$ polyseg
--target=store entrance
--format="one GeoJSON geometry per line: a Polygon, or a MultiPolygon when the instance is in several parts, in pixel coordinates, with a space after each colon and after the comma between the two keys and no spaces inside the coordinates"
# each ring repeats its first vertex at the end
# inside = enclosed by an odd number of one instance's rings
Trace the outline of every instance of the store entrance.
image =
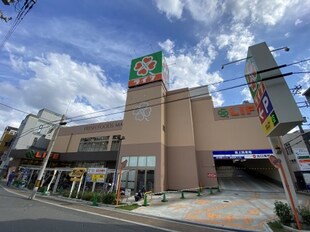
{"type": "Polygon", "coordinates": [[[121,183],[121,187],[124,188],[128,188],[132,190],[133,192],[137,192],[140,190],[144,189],[144,191],[154,191],[154,175],[155,171],[154,170],[144,169],[137,169],[133,170],[128,170],[123,173],[121,183]]]}

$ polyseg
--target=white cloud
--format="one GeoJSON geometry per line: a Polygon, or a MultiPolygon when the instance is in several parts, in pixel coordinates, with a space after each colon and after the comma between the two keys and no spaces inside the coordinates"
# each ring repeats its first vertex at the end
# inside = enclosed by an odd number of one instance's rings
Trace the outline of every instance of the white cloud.
{"type": "Polygon", "coordinates": [[[246,57],[247,53],[248,47],[254,44],[255,43],[254,39],[254,35],[250,32],[249,28],[244,26],[243,24],[236,24],[232,26],[230,31],[224,34],[220,34],[216,39],[218,48],[221,49],[228,48],[227,53],[227,59],[230,61],[241,59],[245,57],[246,57]]]}
{"type": "Polygon", "coordinates": [[[302,20],[298,19],[295,21],[295,26],[297,26],[297,25],[302,23],[302,20]]]}
{"type": "MultiPolygon", "coordinates": [[[[301,92],[303,92],[307,90],[310,86],[310,73],[305,73],[302,77],[298,82],[302,87],[302,88],[301,92]]],[[[297,65],[297,67],[299,67],[301,71],[305,72],[309,72],[310,68],[310,61],[306,61],[308,62],[304,62],[297,65]]]]}
{"type": "Polygon", "coordinates": [[[183,4],[182,0],[156,0],[156,5],[158,9],[162,12],[166,14],[167,18],[172,19],[170,18],[176,17],[174,18],[180,19],[182,15],[184,3],[183,4]]]}
{"type": "MultiPolygon", "coordinates": [[[[173,64],[169,66],[170,81],[169,82],[169,89],[176,89],[188,87],[195,87],[203,85],[208,85],[212,83],[219,82],[223,80],[218,72],[210,73],[208,71],[211,64],[215,58],[217,54],[214,49],[214,46],[210,42],[209,38],[205,38],[198,43],[195,47],[192,52],[185,52],[179,53],[179,51],[171,51],[166,58],[168,64],[173,64]]],[[[214,93],[213,98],[214,104],[218,106],[223,104],[223,99],[221,93],[214,93]]],[[[209,85],[209,92],[216,90],[218,85],[209,85]]],[[[169,42],[170,44],[173,43],[170,39],[169,42]]]]}
{"type": "MultiPolygon", "coordinates": [[[[208,24],[218,19],[222,16],[229,19],[231,18],[233,23],[246,23],[251,24],[255,23],[273,26],[288,16],[286,11],[294,9],[301,0],[273,0],[271,4],[269,0],[254,0],[250,1],[246,0],[232,0],[228,1],[216,0],[194,0],[196,1],[188,0],[156,0],[157,7],[160,11],[165,12],[168,18],[175,17],[179,20],[182,16],[182,10],[188,10],[194,19],[208,24]]],[[[301,12],[296,10],[295,13],[297,15],[301,12]]]]}
{"type": "Polygon", "coordinates": [[[169,54],[172,54],[173,52],[174,46],[175,46],[174,42],[169,39],[167,39],[167,40],[162,43],[163,42],[159,42],[158,44],[163,50],[169,54]]]}
{"type": "MultiPolygon", "coordinates": [[[[0,91],[5,101],[19,109],[36,114],[39,109],[46,108],[61,114],[65,113],[70,104],[68,113],[70,116],[90,113],[100,109],[109,109],[116,106],[120,106],[124,105],[126,96],[122,93],[126,90],[121,84],[113,82],[105,75],[103,70],[99,66],[87,63],[82,63],[72,60],[70,56],[66,54],[50,53],[45,56],[38,58],[27,63],[29,69],[33,74],[32,78],[21,80],[13,86],[13,84],[5,82],[0,82],[0,91]]],[[[10,116],[7,114],[1,114],[0,121],[7,122],[10,116]]],[[[106,114],[112,113],[107,111],[106,114]]],[[[102,117],[101,120],[107,119],[102,117]]]]}
{"type": "Polygon", "coordinates": [[[5,50],[9,52],[10,53],[24,54],[26,51],[26,50],[25,46],[17,46],[11,43],[7,42],[6,42],[4,46],[5,50]]]}
{"type": "Polygon", "coordinates": [[[229,1],[229,7],[226,7],[231,10],[234,21],[240,22],[244,22],[246,20],[250,20],[250,23],[255,23],[269,25],[273,26],[280,21],[286,16],[286,11],[293,8],[298,2],[298,0],[285,0],[287,1],[279,0],[273,0],[272,3],[268,0],[255,0],[251,1],[245,0],[237,0],[235,1],[229,1]]]}
{"type": "Polygon", "coordinates": [[[192,16],[195,20],[200,21],[207,23],[213,22],[216,19],[222,16],[226,8],[225,2],[221,1],[197,0],[194,1],[190,0],[186,0],[186,6],[185,4],[186,9],[188,9],[192,16]]]}
{"type": "Polygon", "coordinates": [[[241,95],[243,96],[242,102],[245,101],[253,102],[253,101],[250,91],[248,87],[244,87],[241,91],[241,95]]]}
{"type": "Polygon", "coordinates": [[[283,35],[287,38],[291,37],[290,36],[290,33],[288,32],[283,35]]]}

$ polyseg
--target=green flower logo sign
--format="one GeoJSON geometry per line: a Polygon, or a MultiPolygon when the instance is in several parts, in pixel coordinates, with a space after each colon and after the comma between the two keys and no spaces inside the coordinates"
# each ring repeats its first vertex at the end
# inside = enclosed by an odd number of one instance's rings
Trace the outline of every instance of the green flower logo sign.
{"type": "Polygon", "coordinates": [[[142,104],[141,102],[133,112],[134,117],[135,115],[135,120],[140,121],[147,120],[145,121],[150,121],[149,116],[150,118],[151,114],[152,109],[153,108],[149,107],[149,103],[147,102],[142,102],[142,104]]]}
{"type": "Polygon", "coordinates": [[[156,67],[157,61],[152,59],[154,58],[152,56],[148,56],[146,57],[145,57],[140,61],[135,64],[134,69],[137,73],[138,76],[144,76],[148,74],[153,74],[150,71],[154,70],[156,67]]]}
{"type": "Polygon", "coordinates": [[[224,118],[228,118],[229,114],[229,113],[226,109],[222,108],[223,109],[218,110],[218,115],[223,118],[226,117],[224,118]]]}
{"type": "Polygon", "coordinates": [[[151,82],[163,80],[163,55],[161,51],[154,53],[141,57],[132,60],[131,63],[130,73],[129,78],[128,87],[133,87],[146,84],[151,82]]]}

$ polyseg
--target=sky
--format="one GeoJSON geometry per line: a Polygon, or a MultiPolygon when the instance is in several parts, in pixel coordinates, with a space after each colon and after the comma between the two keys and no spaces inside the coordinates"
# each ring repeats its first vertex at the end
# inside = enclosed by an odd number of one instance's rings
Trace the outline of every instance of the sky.
{"type": "MultiPolygon", "coordinates": [[[[233,81],[213,84],[244,76],[244,61],[230,64],[221,69],[223,65],[246,57],[248,47],[265,41],[271,50],[288,46],[290,51],[279,50],[273,54],[277,63],[290,65],[281,72],[294,72],[295,74],[285,78],[290,89],[300,86],[294,97],[299,106],[305,105],[305,98],[302,94],[310,85],[310,73],[295,73],[310,71],[310,61],[303,61],[310,58],[310,0],[161,0],[69,0],[37,1],[29,12],[15,28],[12,34],[8,34],[25,1],[21,0],[14,5],[6,6],[0,2],[0,9],[5,16],[12,16],[12,21],[0,20],[0,135],[6,126],[18,127],[27,114],[37,114],[40,109],[45,108],[74,119],[67,126],[95,122],[123,119],[123,107],[125,103],[131,60],[161,50],[165,55],[170,73],[169,90],[208,85],[215,107],[239,104],[246,100],[252,101],[247,85],[223,91],[223,89],[246,83],[244,78],[233,81]]],[[[310,108],[305,107],[300,109],[303,116],[310,122],[310,108]]]]}

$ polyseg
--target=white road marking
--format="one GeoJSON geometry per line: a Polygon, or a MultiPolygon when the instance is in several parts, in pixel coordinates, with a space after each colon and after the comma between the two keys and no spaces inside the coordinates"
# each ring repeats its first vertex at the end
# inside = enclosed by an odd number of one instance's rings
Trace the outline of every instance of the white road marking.
{"type": "MultiPolygon", "coordinates": [[[[35,198],[34,200],[44,203],[49,204],[54,206],[63,208],[85,213],[102,217],[112,219],[117,220],[128,223],[133,224],[144,226],[148,227],[165,231],[172,232],[178,232],[178,231],[154,226],[142,223],[130,221],[125,219],[122,219],[114,217],[91,212],[83,210],[72,208],[66,206],[55,204],[56,203],[47,202],[43,200],[35,198]]],[[[6,191],[19,196],[27,198],[25,195],[17,193],[1,186],[6,191]]]]}

